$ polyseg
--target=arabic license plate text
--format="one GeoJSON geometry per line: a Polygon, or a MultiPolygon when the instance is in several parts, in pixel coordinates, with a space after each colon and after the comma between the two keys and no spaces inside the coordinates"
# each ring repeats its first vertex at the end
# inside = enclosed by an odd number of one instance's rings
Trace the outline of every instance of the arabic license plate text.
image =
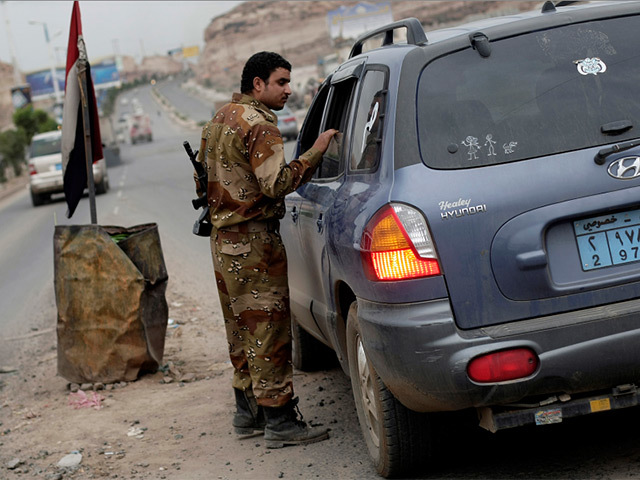
{"type": "Polygon", "coordinates": [[[586,271],[616,265],[640,261],[640,209],[591,218],[574,222],[574,228],[583,271],[586,271]]]}

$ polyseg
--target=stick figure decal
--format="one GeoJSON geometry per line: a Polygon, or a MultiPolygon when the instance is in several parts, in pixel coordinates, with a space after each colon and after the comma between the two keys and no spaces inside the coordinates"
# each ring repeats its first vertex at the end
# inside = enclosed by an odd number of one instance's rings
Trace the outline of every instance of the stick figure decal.
{"type": "Polygon", "coordinates": [[[465,140],[460,142],[468,148],[469,161],[478,159],[476,153],[482,148],[478,143],[478,138],[471,136],[467,136],[465,140]]]}
{"type": "Polygon", "coordinates": [[[514,149],[517,145],[517,142],[513,141],[511,141],[511,142],[503,144],[504,153],[508,155],[509,154],[514,153],[514,149]]]}
{"type": "Polygon", "coordinates": [[[488,151],[487,156],[494,156],[498,155],[496,154],[494,146],[497,142],[493,140],[493,135],[491,134],[487,134],[485,138],[487,142],[483,143],[486,148],[488,145],[488,151]]]}

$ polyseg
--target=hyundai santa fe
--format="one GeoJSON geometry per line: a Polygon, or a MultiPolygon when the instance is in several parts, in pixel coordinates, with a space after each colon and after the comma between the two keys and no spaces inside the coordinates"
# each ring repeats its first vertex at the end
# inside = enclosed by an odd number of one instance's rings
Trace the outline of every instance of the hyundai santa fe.
{"type": "Polygon", "coordinates": [[[477,410],[481,426],[493,432],[517,426],[558,424],[567,418],[637,405],[640,375],[640,63],[636,48],[640,41],[640,2],[558,3],[546,2],[538,11],[490,19],[426,33],[419,21],[410,17],[358,37],[347,60],[326,79],[311,104],[298,138],[297,153],[308,150],[320,132],[333,127],[340,131],[339,141],[326,153],[312,180],[288,197],[281,228],[288,252],[295,367],[305,370],[329,365],[333,350],[351,380],[360,424],[373,462],[383,477],[406,473],[427,455],[434,440],[430,429],[440,412],[477,410]]]}

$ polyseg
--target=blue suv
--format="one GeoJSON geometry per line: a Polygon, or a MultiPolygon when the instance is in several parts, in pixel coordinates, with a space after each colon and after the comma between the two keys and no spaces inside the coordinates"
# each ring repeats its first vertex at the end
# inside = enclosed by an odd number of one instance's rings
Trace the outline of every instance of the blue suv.
{"type": "Polygon", "coordinates": [[[640,41],[640,3],[623,1],[568,5],[546,2],[541,11],[489,19],[425,34],[419,20],[408,18],[361,36],[354,45],[349,58],[324,82],[313,101],[298,138],[297,152],[308,150],[320,131],[333,127],[343,133],[324,158],[313,180],[288,197],[281,228],[288,252],[295,367],[305,370],[329,365],[334,352],[351,379],[359,419],[368,449],[381,476],[404,474],[424,458],[434,440],[429,434],[438,412],[478,409],[481,426],[492,431],[529,424],[548,425],[571,417],[637,405],[640,374],[640,66],[636,48],[640,41]]]}

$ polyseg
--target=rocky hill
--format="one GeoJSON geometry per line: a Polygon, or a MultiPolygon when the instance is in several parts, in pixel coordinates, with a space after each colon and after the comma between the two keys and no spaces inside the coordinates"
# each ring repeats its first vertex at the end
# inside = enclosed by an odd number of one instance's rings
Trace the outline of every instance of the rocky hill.
{"type": "MultiPolygon", "coordinates": [[[[358,2],[328,1],[247,1],[221,16],[214,18],[204,33],[205,47],[201,53],[196,76],[197,81],[222,90],[237,88],[243,64],[250,55],[261,50],[271,50],[283,54],[296,68],[318,64],[319,59],[336,52],[336,47],[332,46],[327,25],[327,13],[344,5],[352,5],[358,2]]],[[[522,1],[391,1],[391,7],[394,20],[410,17],[417,17],[427,30],[458,22],[469,17],[492,16],[537,8],[542,2],[522,1]]]]}
{"type": "MultiPolygon", "coordinates": [[[[226,93],[237,89],[243,64],[250,55],[261,50],[272,50],[280,53],[290,61],[294,68],[293,80],[322,76],[317,70],[319,60],[331,54],[344,55],[331,41],[327,25],[327,13],[342,6],[355,5],[355,1],[246,1],[225,14],[214,18],[203,33],[205,44],[197,64],[193,67],[196,73],[195,82],[226,93]]],[[[417,17],[428,30],[459,22],[465,19],[503,14],[538,8],[543,4],[539,1],[391,1],[391,7],[394,20],[410,17],[417,17]]],[[[168,57],[149,57],[138,66],[131,58],[125,58],[124,78],[131,80],[156,73],[175,73],[181,69],[181,64],[168,57]]],[[[12,107],[10,89],[13,85],[13,67],[0,61],[0,132],[11,124],[12,107]]]]}

